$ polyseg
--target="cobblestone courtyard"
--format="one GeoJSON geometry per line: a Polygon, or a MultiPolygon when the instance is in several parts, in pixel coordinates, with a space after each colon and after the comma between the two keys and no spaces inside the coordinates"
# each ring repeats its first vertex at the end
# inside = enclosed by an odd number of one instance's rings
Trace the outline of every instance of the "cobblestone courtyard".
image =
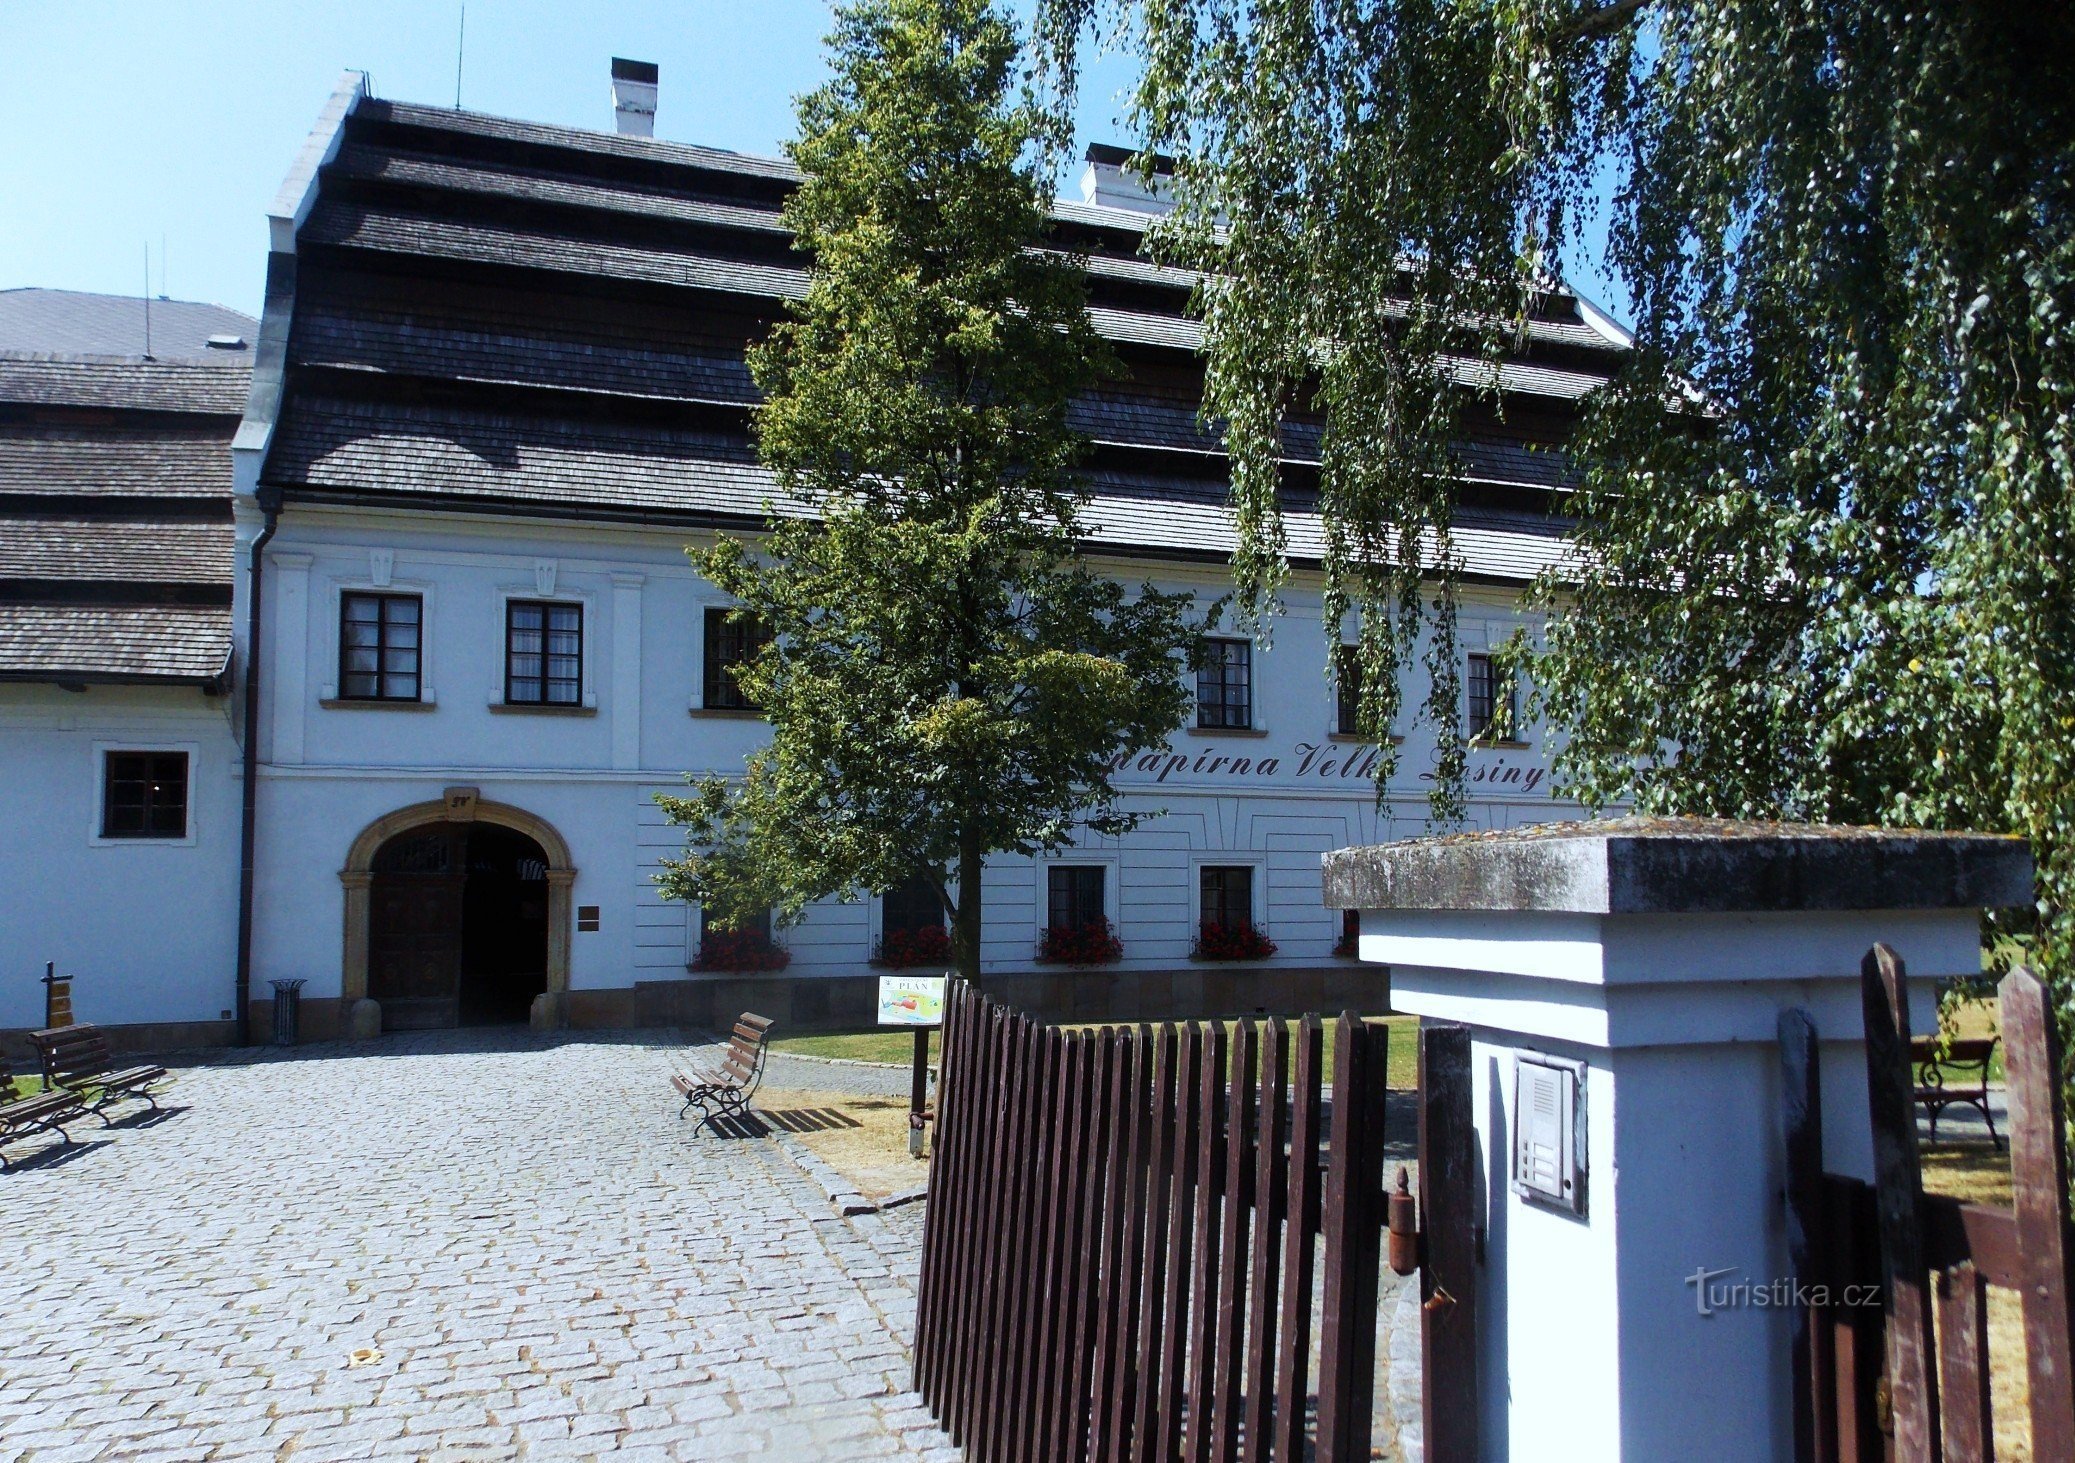
{"type": "Polygon", "coordinates": [[[90,1146],[61,1162],[28,1162],[0,1183],[0,1459],[498,1457],[921,1458],[954,1456],[906,1384],[922,1210],[846,1220],[770,1139],[704,1139],[675,1117],[669,1035],[552,1040],[519,1033],[436,1033],[183,1070],[161,1121],[73,1127],[90,1146]]]}

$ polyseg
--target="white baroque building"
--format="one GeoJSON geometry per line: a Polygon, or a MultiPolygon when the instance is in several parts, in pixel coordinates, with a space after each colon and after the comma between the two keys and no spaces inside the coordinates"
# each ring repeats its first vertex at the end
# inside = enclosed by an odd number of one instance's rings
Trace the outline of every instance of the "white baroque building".
{"type": "MultiPolygon", "coordinates": [[[[11,766],[37,767],[34,787],[11,778],[0,817],[39,853],[10,889],[0,1027],[36,1025],[31,968],[50,958],[76,976],[82,1017],[141,1026],[134,1039],[229,1039],[241,988],[257,1029],[274,979],[304,979],[306,1036],[528,1017],[539,1024],[709,1023],[753,1007],[796,1029],[869,1022],[879,940],[923,918],[902,897],[820,905],[779,939],[790,957],[782,970],[701,969],[701,914],[657,894],[657,861],[683,847],[653,799],[687,774],[735,770],[766,731],[721,670],[739,647],[723,597],[686,562],[685,545],[758,527],[774,488],[751,450],[745,348],[805,280],[776,211],[796,175],[785,162],[378,100],[349,72],[321,116],[273,210],[265,313],[234,458],[235,578],[229,671],[201,690],[58,690],[54,677],[0,661],[0,721],[11,766]],[[81,836],[110,777],[103,749],[191,749],[190,798],[181,829],[116,842],[81,836]],[[112,937],[91,889],[127,881],[134,936],[112,937]],[[250,904],[239,899],[238,819],[251,804],[250,904]],[[15,909],[26,883],[51,909],[15,909]]],[[[987,869],[985,971],[1007,998],[1047,1012],[1093,1018],[1383,1003],[1377,974],[1336,953],[1343,925],[1320,899],[1320,854],[1422,829],[1432,748],[1414,734],[1381,804],[1369,776],[1377,751],[1345,733],[1318,606],[1314,423],[1289,431],[1290,609],[1266,648],[1233,637],[1199,687],[1197,723],[1117,770],[1131,806],[1157,813],[1131,834],[1042,859],[998,858],[987,869]],[[1093,968],[1038,963],[1044,928],[1101,914],[1117,927],[1122,958],[1093,968]],[[1277,947],[1261,961],[1195,961],[1191,945],[1203,921],[1252,923],[1277,947]]],[[[1201,378],[1184,277],[1138,257],[1148,199],[1096,149],[1085,201],[1059,204],[1054,229],[1090,258],[1091,310],[1126,368],[1075,409],[1091,442],[1091,552],[1123,578],[1220,597],[1233,536],[1221,447],[1194,419],[1201,378]]],[[[1481,657],[1517,625],[1517,589],[1562,550],[1566,470],[1559,451],[1578,399],[1618,364],[1626,339],[1585,303],[1558,293],[1499,382],[1507,403],[1466,440],[1462,637],[1473,730],[1506,692],[1481,657]]],[[[1533,732],[1522,742],[1479,741],[1470,755],[1471,821],[1490,828],[1556,816],[1533,732]]]]}

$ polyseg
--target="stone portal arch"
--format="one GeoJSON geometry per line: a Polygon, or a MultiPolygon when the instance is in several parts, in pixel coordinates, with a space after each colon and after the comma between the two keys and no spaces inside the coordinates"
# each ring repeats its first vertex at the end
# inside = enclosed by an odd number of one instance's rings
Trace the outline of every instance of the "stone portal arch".
{"type": "Polygon", "coordinates": [[[565,1024],[572,928],[571,892],[576,873],[567,843],[549,822],[521,808],[482,799],[474,787],[447,788],[441,798],[400,808],[370,823],[353,841],[340,874],[345,893],[341,1002],[346,1035],[371,1038],[381,1032],[380,1006],[368,997],[370,902],[374,856],[395,835],[429,824],[480,821],[515,830],[533,839],[546,855],[548,892],[545,991],[535,1000],[530,1021],[537,1028],[557,1028],[565,1024]]]}

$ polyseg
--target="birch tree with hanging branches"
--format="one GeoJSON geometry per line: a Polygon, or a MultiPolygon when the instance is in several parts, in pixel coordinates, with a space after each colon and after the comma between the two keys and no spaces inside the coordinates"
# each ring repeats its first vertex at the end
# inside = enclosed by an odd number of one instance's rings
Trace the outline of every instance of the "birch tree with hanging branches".
{"type": "Polygon", "coordinates": [[[1206,270],[1207,412],[1228,424],[1241,606],[1271,617],[1285,562],[1276,490],[1278,422],[1300,400],[1324,415],[1327,616],[1360,621],[1372,731],[1382,726],[1423,622],[1432,659],[1451,666],[1453,443],[1479,373],[1512,347],[1559,267],[1603,222],[1602,266],[1632,301],[1636,346],[1625,370],[1590,402],[1573,441],[1577,556],[1529,597],[1552,615],[1543,647],[1514,646],[1557,737],[1555,787],[1595,807],[2004,830],[2029,838],[2040,870],[2037,908],[1996,914],[1990,932],[2022,935],[2069,1012],[2075,942],[2075,9],[1921,0],[1042,0],[1038,89],[1063,108],[1091,45],[1121,48],[1142,66],[1127,106],[1142,143],[1175,158],[1179,209],[1154,235],[1159,254],[1206,270]]]}

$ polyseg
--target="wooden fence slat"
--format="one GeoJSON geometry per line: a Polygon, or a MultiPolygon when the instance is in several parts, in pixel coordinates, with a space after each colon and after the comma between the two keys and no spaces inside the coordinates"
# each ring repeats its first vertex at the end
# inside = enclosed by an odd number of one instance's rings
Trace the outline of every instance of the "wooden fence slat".
{"type": "Polygon", "coordinates": [[[1146,1176],[1146,1222],[1141,1269],[1137,1360],[1134,1368],[1137,1390],[1131,1429],[1134,1457],[1162,1456],[1156,1440],[1162,1393],[1160,1384],[1168,1318],[1165,1311],[1173,1204],[1172,1177],[1176,1163],[1178,1035],[1173,1023],[1164,1023],[1157,1030],[1151,1102],[1151,1157],[1146,1176]]]}
{"type": "Polygon", "coordinates": [[[1987,1337],[1987,1313],[1984,1284],[1973,1264],[1964,1262],[1936,1273],[1935,1292],[1938,1315],[1941,1411],[1944,1430],[1945,1457],[1955,1463],[1987,1463],[1993,1456],[1987,1337]]]}
{"type": "Polygon", "coordinates": [[[1351,1298],[1347,1293],[1353,1222],[1349,1199],[1353,1181],[1353,1146],[1347,1139],[1356,1086],[1361,1077],[1360,1044],[1356,1021],[1345,1013],[1334,1024],[1334,1069],[1328,1161],[1321,1211],[1323,1287],[1318,1388],[1318,1459],[1323,1463],[1340,1463],[1345,1451],[1339,1440],[1346,1431],[1350,1360],[1351,1298]]]}
{"type": "MultiPolygon", "coordinates": [[[[1781,1067],[1781,1123],[1786,1172],[1786,1236],[1790,1275],[1800,1288],[1820,1283],[1817,1247],[1822,1231],[1822,1142],[1819,1051],[1814,1023],[1806,1009],[1782,1010],[1776,1024],[1781,1067]]],[[[1797,1463],[1829,1463],[1835,1454],[1823,1415],[1828,1367],[1818,1355],[1817,1340],[1829,1318],[1816,1307],[1802,1307],[1791,1318],[1791,1359],[1793,1448],[1797,1463]]]]}
{"type": "Polygon", "coordinates": [[[1073,1035],[1072,1080],[1066,1189],[1060,1205],[1066,1217],[1061,1259],[1061,1293],[1055,1301],[1055,1332],[1050,1349],[1049,1384],[1044,1405],[1042,1456],[1048,1459],[1067,1458],[1076,1417],[1087,1338],[1081,1319],[1087,1249],[1085,1234],[1090,1170],[1096,1165],[1098,1118],[1095,1099],[1099,1046],[1095,1034],[1084,1031],[1073,1035]]]}
{"type": "Polygon", "coordinates": [[[984,1060],[993,1023],[993,1013],[983,1001],[972,1002],[965,1044],[969,1082],[956,1117],[959,1133],[957,1166],[952,1172],[952,1223],[948,1249],[948,1279],[944,1287],[943,1324],[938,1343],[940,1363],[935,1410],[941,1425],[956,1440],[960,1435],[960,1393],[967,1349],[972,1297],[972,1247],[976,1242],[973,1193],[985,1168],[983,1132],[991,1084],[990,1064],[984,1060]]]}
{"type": "Polygon", "coordinates": [[[1022,1058],[1026,1027],[1019,1014],[1005,1012],[1003,1069],[994,1120],[995,1141],[987,1187],[984,1262],[984,1292],[980,1315],[978,1353],[971,1393],[971,1455],[983,1461],[991,1456],[998,1418],[995,1396],[1001,1362],[1002,1321],[1010,1278],[1008,1248],[1011,1230],[1003,1218],[1009,1213],[1014,1177],[1018,1091],[1022,1080],[1022,1058]]]}
{"type": "MultiPolygon", "coordinates": [[[[1255,1139],[1254,1231],[1250,1290],[1247,1303],[1248,1333],[1244,1385],[1243,1428],[1246,1458],[1252,1463],[1269,1463],[1276,1405],[1274,1386],[1276,1325],[1282,1251],[1281,1225],[1286,1201],[1287,1065],[1289,1041],[1287,1023],[1273,1016],[1262,1027],[1261,1070],[1255,1139]]],[[[1301,1397],[1293,1401],[1301,1409],[1301,1397]]]]}
{"type": "Polygon", "coordinates": [[[963,982],[951,981],[947,993],[944,1030],[941,1036],[937,1139],[931,1150],[931,1202],[925,1206],[923,1258],[918,1285],[917,1318],[913,1373],[915,1388],[935,1413],[940,1402],[935,1380],[941,1348],[941,1313],[946,1289],[943,1279],[949,1245],[949,1226],[955,1222],[955,1205],[947,1201],[955,1169],[945,1158],[946,1148],[957,1132],[958,1087],[963,1081],[963,1066],[953,1061],[954,1045],[963,1028],[963,982]]]}
{"type": "Polygon", "coordinates": [[[1000,1316],[1006,1280],[1006,1226],[999,1221],[1006,1210],[1015,1155],[1013,1144],[1017,1059],[1025,1024],[1019,1015],[1004,1011],[1001,1023],[1001,1074],[990,1115],[991,1145],[983,1208],[976,1213],[976,1223],[982,1228],[983,1242],[980,1247],[982,1294],[977,1316],[974,1365],[968,1389],[968,1422],[973,1438],[973,1448],[984,1454],[994,1438],[995,1417],[989,1405],[991,1383],[999,1363],[1000,1316]]]}
{"type": "Polygon", "coordinates": [[[1099,1248],[1100,1267],[1097,1300],[1095,1368],[1089,1392],[1087,1457],[1102,1458],[1108,1435],[1111,1405],[1121,1365],[1121,1298],[1126,1288],[1124,1230],[1126,1168],[1132,1140],[1133,1118],[1130,1101],[1138,1053],[1129,1030],[1119,1029],[1110,1033],[1113,1056],[1106,1102],[1110,1113],[1111,1132],[1104,1177],[1099,1248]]]}
{"type": "Polygon", "coordinates": [[[1921,1183],[1917,1146],[1905,967],[1899,956],[1885,944],[1876,944],[1862,962],[1862,993],[1879,1224],[1887,1294],[1889,1391],[1896,1463],[1937,1463],[1940,1453],[1937,1383],[1932,1361],[1935,1352],[1918,1206],[1921,1183]]]}
{"type": "Polygon", "coordinates": [[[1046,1261],[1053,1234],[1046,1224],[1051,1154],[1060,1136],[1052,1118],[1052,1107],[1059,1080],[1057,1031],[1039,1023],[1035,1048],[1036,1087],[1028,1106],[1030,1140],[1020,1166],[1025,1174],[1019,1221],[1024,1227],[1022,1249],[1022,1285],[1011,1345],[1017,1385],[1007,1394],[1011,1417],[1005,1457],[1014,1463],[1031,1458],[1031,1405],[1035,1394],[1037,1350],[1046,1261]]]}
{"type": "Polygon", "coordinates": [[[1301,1458],[1304,1443],[1315,1257],[1313,1230],[1319,1194],[1318,1163],[1322,1034],[1317,1016],[1307,1013],[1300,1022],[1296,1034],[1284,1244],[1282,1315],[1275,1380],[1276,1408],[1273,1457],[1283,1461],[1301,1458]]]}
{"type": "Polygon", "coordinates": [[[2009,1108],[2009,1141],[2020,1262],[2024,1272],[2023,1313],[2029,1372],[2033,1455],[2037,1458],[2075,1458],[2075,1245],[2071,1240],[2060,1034],[2046,991],[2031,971],[2017,966],[2000,982],[1999,997],[2009,1108]]]}
{"type": "Polygon", "coordinates": [[[1189,1331],[1190,1371],[1184,1457],[1191,1463],[1209,1463],[1213,1438],[1213,1428],[1218,1275],[1219,1198],[1224,1186],[1224,1146],[1220,1141],[1220,1119],[1226,1059],[1226,1034],[1221,1022],[1208,1025],[1197,1094],[1199,1134],[1198,1175],[1193,1217],[1195,1255],[1189,1331]]]}
{"type": "Polygon", "coordinates": [[[1180,1456],[1185,1400],[1193,1226],[1190,1215],[1196,1187],[1201,1120],[1199,1067],[1203,1059],[1203,1031],[1191,1021],[1182,1033],[1175,1083],[1176,1116],[1168,1207],[1170,1211],[1170,1252],[1167,1263],[1164,1326],[1157,1381],[1157,1403],[1153,1434],[1142,1450],[1146,1457],[1165,1463],[1180,1456]]]}
{"type": "MultiPolygon", "coordinates": [[[[1834,1381],[1831,1397],[1836,1413],[1835,1438],[1841,1463],[1883,1463],[1887,1450],[1877,1402],[1877,1387],[1884,1372],[1886,1348],[1886,1318],[1880,1305],[1833,1308],[1828,1344],[1834,1381]]],[[[1827,1234],[1824,1249],[1828,1274],[1832,1287],[1879,1284],[1878,1226],[1873,1187],[1861,1184],[1840,1193],[1836,1181],[1826,1174],[1826,1196],[1822,1212],[1827,1234]]]]}
{"type": "Polygon", "coordinates": [[[1219,1262],[1217,1320],[1215,1346],[1212,1428],[1214,1463],[1233,1463],[1238,1458],[1245,1317],[1245,1283],[1253,1167],[1253,1101],[1255,1093],[1255,1030],[1251,1020],[1241,1019],[1235,1026],[1224,1113],[1225,1163],[1219,1262]]]}
{"type": "Polygon", "coordinates": [[[1361,1124],[1355,1157],[1356,1243],[1352,1256],[1355,1316],[1369,1318],[1368,1324],[1358,1325],[1353,1332],[1352,1387],[1347,1415],[1356,1432],[1350,1440],[1352,1456],[1366,1463],[1371,1451],[1377,1330],[1373,1320],[1378,1312],[1384,1236],[1386,1196],[1382,1182],[1388,1088],[1388,1031],[1384,1026],[1358,1022],[1358,1031],[1364,1039],[1363,1079],[1358,1089],[1361,1124]]]}
{"type": "Polygon", "coordinates": [[[1116,1365],[1105,1432],[1104,1457],[1112,1463],[1122,1463],[1130,1456],[1132,1426],[1137,1413],[1140,1376],[1138,1365],[1149,1187],[1154,1050],[1152,1029],[1142,1025],[1128,1035],[1135,1055],[1129,1094],[1129,1142],[1125,1159],[1119,1288],[1115,1298],[1118,1314],[1116,1365]]]}
{"type": "Polygon", "coordinates": [[[1007,1456],[1018,1463],[1034,1459],[1034,1415],[1041,1358],[1046,1294],[1057,1231],[1050,1221],[1056,1159],[1065,1134],[1055,1106],[1063,1089],[1063,1035],[1056,1027],[1041,1027],[1038,1042],[1039,1088],[1030,1106],[1032,1135],[1024,1166],[1028,1175],[1022,1203],[1028,1232],[1023,1249],[1024,1283],[1014,1345],[1016,1384],[1010,1395],[1011,1426],[1007,1456]]]}
{"type": "Polygon", "coordinates": [[[1064,1295],[1069,1225],[1066,1209],[1071,1186],[1067,1177],[1073,1160],[1075,1130],[1078,1125],[1074,1105],[1078,1068],[1078,1046],[1070,1034],[1056,1028],[1051,1034],[1056,1047],[1057,1079],[1054,1085],[1050,1121],[1054,1137],[1049,1150],[1044,1221],[1049,1238],[1038,1308],[1038,1323],[1034,1334],[1031,1391],[1023,1406],[1030,1421],[1023,1457],[1041,1461],[1052,1456],[1047,1449],[1048,1404],[1057,1384],[1053,1357],[1060,1326],[1060,1309],[1064,1295]]]}
{"type": "Polygon", "coordinates": [[[1089,1436],[1096,1396],[1097,1334],[1101,1314],[1100,1291],[1111,1149],[1118,1139],[1117,1114],[1112,1098],[1113,1076],[1124,1055],[1114,1032],[1106,1028],[1099,1036],[1092,1099],[1097,1121],[1083,1195],[1084,1205],[1080,1299],[1076,1318],[1078,1329],[1073,1386],[1069,1389],[1073,1408],[1062,1458],[1078,1459],[1088,1456],[1089,1436]]]}
{"type": "Polygon", "coordinates": [[[1419,1209],[1423,1241],[1421,1277],[1424,1384],[1422,1400],[1425,1455],[1430,1463],[1469,1463],[1478,1456],[1476,1189],[1478,1163],[1473,1121],[1469,1031],[1465,1026],[1422,1020],[1420,1035],[1419,1209]]]}
{"type": "Polygon", "coordinates": [[[957,1325],[949,1340],[952,1350],[946,1429],[957,1443],[964,1444],[970,1419],[970,1401],[983,1320],[987,1229],[984,1218],[995,1146],[995,1124],[1007,1048],[1007,1015],[991,1004],[983,1005],[983,1023],[975,1042],[977,1102],[967,1119],[971,1150],[962,1208],[962,1237],[957,1272],[957,1325]]]}

